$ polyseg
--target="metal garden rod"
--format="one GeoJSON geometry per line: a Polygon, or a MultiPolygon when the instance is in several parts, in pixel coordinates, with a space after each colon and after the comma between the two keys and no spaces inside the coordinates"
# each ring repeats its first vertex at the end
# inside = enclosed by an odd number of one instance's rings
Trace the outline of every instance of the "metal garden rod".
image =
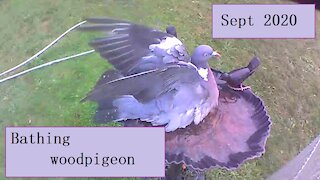
{"type": "Polygon", "coordinates": [[[44,67],[49,66],[53,64],[61,62],[74,58],[89,54],[95,52],[95,50],[91,50],[84,52],[70,56],[62,58],[48,62],[32,68],[26,70],[13,75],[2,79],[0,79],[0,83],[2,83],[4,82],[12,79],[23,75],[27,73],[44,67]]]}
{"type": "Polygon", "coordinates": [[[81,25],[87,22],[85,21],[83,21],[75,25],[70,28],[49,44],[44,48],[34,55],[28,59],[16,66],[4,72],[0,73],[0,77],[19,68],[24,65],[30,62],[37,57],[47,50],[56,43],[67,34],[81,25]]]}

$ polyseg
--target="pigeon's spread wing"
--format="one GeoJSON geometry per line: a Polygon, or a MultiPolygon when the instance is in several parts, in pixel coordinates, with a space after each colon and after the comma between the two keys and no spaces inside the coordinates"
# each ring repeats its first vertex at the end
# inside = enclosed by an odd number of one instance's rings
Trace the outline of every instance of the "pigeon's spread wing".
{"type": "MultiPolygon", "coordinates": [[[[120,121],[140,118],[140,120],[148,122],[155,126],[162,125],[166,125],[166,131],[172,131],[180,127],[184,127],[190,124],[195,118],[192,113],[187,113],[198,107],[209,94],[208,89],[202,87],[204,83],[196,68],[188,63],[180,63],[174,65],[166,66],[165,68],[153,70],[113,80],[114,73],[105,73],[98,82],[96,86],[88,96],[83,100],[89,100],[97,102],[98,106],[95,115],[95,122],[100,123],[106,123],[112,121],[120,121]],[[180,121],[181,116],[184,118],[180,121]]],[[[205,110],[211,110],[209,108],[205,110]]]]}
{"type": "Polygon", "coordinates": [[[81,30],[89,30],[106,32],[106,37],[95,39],[90,44],[102,57],[107,59],[111,64],[125,76],[158,68],[170,63],[179,61],[190,62],[190,57],[186,49],[179,39],[170,34],[144,26],[124,21],[105,18],[93,18],[87,20],[89,24],[86,24],[80,27],[81,30]]]}
{"type": "Polygon", "coordinates": [[[122,78],[107,82],[101,83],[104,79],[101,79],[96,87],[91,91],[87,97],[88,100],[99,102],[105,102],[120,97],[124,95],[131,95],[140,102],[147,102],[160,96],[161,95],[170,91],[174,91],[176,87],[180,85],[185,83],[190,85],[197,84],[202,80],[195,67],[189,63],[180,63],[176,64],[170,65],[161,69],[157,69],[144,72],[128,76],[122,78]]]}

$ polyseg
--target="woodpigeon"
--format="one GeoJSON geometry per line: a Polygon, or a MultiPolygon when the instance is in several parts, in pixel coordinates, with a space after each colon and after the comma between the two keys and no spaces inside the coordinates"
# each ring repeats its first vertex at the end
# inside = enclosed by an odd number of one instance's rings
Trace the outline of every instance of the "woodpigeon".
{"type": "Polygon", "coordinates": [[[185,47],[181,41],[176,36],[176,32],[168,30],[171,34],[141,25],[136,24],[126,21],[107,18],[91,18],[86,21],[91,24],[86,24],[80,27],[81,30],[101,31],[106,33],[106,37],[98,38],[91,42],[90,45],[113,65],[116,70],[109,73],[114,79],[108,77],[109,81],[95,87],[88,95],[85,99],[97,102],[99,106],[95,116],[96,122],[121,121],[131,119],[138,119],[141,121],[148,122],[155,126],[165,125],[166,132],[174,131],[179,128],[184,128],[192,123],[199,124],[209,113],[213,109],[218,106],[218,99],[219,93],[215,79],[211,70],[208,64],[209,59],[221,56],[214,49],[207,45],[200,45],[195,48],[190,57],[185,47]]]}
{"type": "MultiPolygon", "coordinates": [[[[266,141],[270,134],[271,120],[269,116],[262,100],[249,89],[245,89],[241,91],[235,90],[227,83],[222,83],[217,85],[219,86],[219,105],[206,116],[203,122],[198,125],[191,124],[184,129],[180,129],[166,134],[166,161],[169,165],[166,174],[166,179],[177,179],[182,176],[189,174],[198,178],[203,178],[206,170],[217,167],[229,169],[234,169],[238,167],[247,160],[259,157],[265,152],[266,141]],[[187,166],[187,174],[182,165],[187,166]]],[[[234,80],[239,79],[243,82],[250,72],[242,73],[247,67],[243,67],[232,71],[226,74],[231,74],[234,80]]],[[[150,126],[149,124],[141,121],[134,120],[124,122],[124,126],[150,126]]],[[[225,73],[217,70],[211,69],[217,81],[222,80],[225,73]]],[[[250,62],[260,63],[259,58],[255,57],[250,62]]]]}

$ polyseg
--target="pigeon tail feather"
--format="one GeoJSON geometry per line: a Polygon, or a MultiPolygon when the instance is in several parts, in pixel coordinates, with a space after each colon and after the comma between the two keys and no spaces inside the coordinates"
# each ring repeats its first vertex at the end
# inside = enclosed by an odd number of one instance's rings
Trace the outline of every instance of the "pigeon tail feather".
{"type": "Polygon", "coordinates": [[[261,63],[259,59],[256,57],[254,57],[250,62],[247,67],[250,71],[251,72],[255,70],[260,64],[261,63]]]}

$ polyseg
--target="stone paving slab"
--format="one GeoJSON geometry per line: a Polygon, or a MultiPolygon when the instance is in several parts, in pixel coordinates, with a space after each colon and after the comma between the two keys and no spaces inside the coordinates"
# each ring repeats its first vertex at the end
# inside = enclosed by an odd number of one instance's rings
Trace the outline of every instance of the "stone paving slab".
{"type": "Polygon", "coordinates": [[[320,180],[320,134],[318,137],[314,139],[312,143],[310,144],[302,151],[292,160],[288,162],[288,163],[275,173],[268,178],[266,179],[271,180],[320,180]]]}

